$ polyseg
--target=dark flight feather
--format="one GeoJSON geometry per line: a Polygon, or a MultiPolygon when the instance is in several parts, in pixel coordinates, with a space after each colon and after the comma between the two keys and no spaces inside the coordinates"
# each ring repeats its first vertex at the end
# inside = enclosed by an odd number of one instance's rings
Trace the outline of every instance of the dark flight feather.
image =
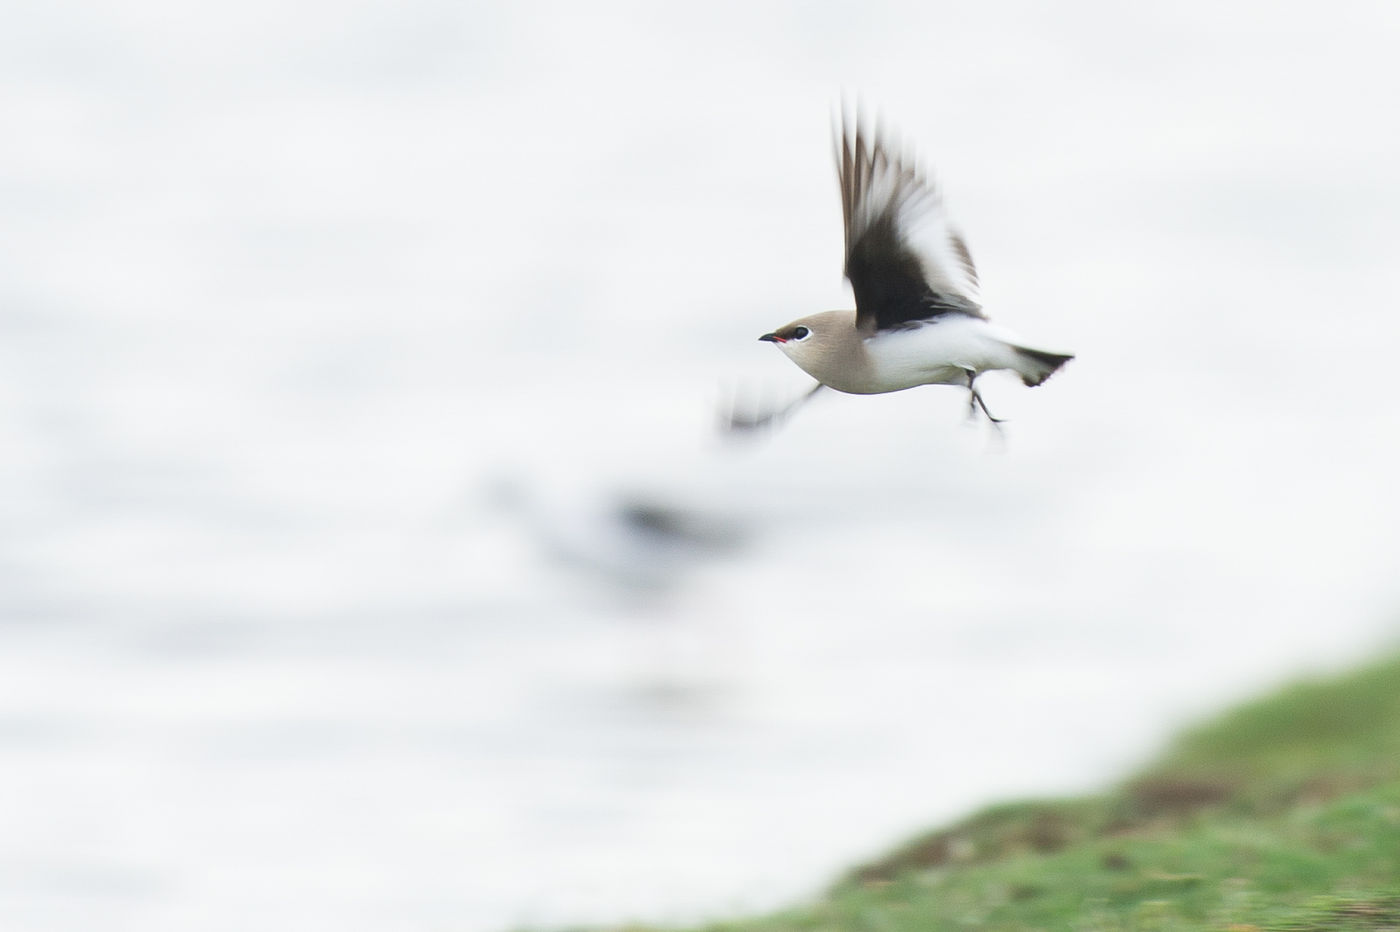
{"type": "Polygon", "coordinates": [[[961,236],[948,225],[939,195],[904,157],[890,152],[890,144],[876,131],[871,141],[857,118],[853,127],[847,124],[843,115],[838,150],[838,165],[845,234],[845,274],[855,293],[858,327],[867,332],[901,328],[951,313],[984,317],[976,298],[977,276],[971,255],[961,236]]]}

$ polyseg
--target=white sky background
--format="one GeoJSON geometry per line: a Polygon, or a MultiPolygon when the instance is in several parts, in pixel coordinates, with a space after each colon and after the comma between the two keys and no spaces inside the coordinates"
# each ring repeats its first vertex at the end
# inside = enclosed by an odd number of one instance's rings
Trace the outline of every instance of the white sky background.
{"type": "Polygon", "coordinates": [[[319,928],[465,928],[706,914],[793,898],[904,833],[1005,793],[1058,792],[1112,780],[1184,720],[1297,670],[1344,662],[1394,640],[1400,429],[1394,398],[1400,232],[1399,11],[1386,4],[655,4],[243,3],[221,7],[139,3],[15,5],[0,38],[0,690],[0,879],[0,925],[30,928],[319,928]],[[978,261],[988,313],[1040,345],[1080,356],[1042,389],[991,383],[988,403],[1011,421],[1000,453],[947,389],[821,400],[766,442],[730,449],[710,431],[724,385],[796,393],[804,377],[756,336],[810,311],[847,305],[829,121],[843,92],[876,107],[935,173],[978,261]],[[680,573],[661,601],[619,601],[551,564],[543,548],[608,549],[586,520],[605,492],[645,492],[746,525],[748,550],[680,573]],[[626,699],[656,678],[655,663],[706,700],[664,708],[626,699]]]}

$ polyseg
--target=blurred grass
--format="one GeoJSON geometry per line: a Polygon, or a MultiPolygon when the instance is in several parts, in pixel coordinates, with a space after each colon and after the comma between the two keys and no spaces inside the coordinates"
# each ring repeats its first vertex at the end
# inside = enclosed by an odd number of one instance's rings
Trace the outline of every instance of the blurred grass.
{"type": "Polygon", "coordinates": [[[1287,930],[1400,930],[1400,656],[1349,674],[1296,684],[1184,734],[1140,774],[1100,796],[1034,801],[992,807],[952,826],[918,836],[878,860],[854,869],[819,902],[771,916],[706,926],[709,932],[997,930],[1287,930]]]}

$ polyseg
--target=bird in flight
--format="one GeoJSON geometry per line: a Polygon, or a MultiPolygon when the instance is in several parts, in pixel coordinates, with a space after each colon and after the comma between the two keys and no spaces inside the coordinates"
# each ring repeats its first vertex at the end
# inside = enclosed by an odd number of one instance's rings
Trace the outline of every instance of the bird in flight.
{"type": "Polygon", "coordinates": [[[979,305],[977,272],[965,241],[948,220],[940,195],[911,161],[876,130],[869,134],[858,116],[848,125],[844,112],[835,145],[845,233],[845,276],[853,288],[856,310],[831,310],[798,319],[758,338],[774,344],[818,383],[787,407],[756,417],[731,416],[733,428],[755,428],[785,416],[824,387],[851,394],[879,394],[930,384],[958,385],[968,390],[969,415],[984,414],[994,426],[1002,423],[989,412],[975,383],[982,372],[1010,369],[1028,386],[1038,386],[1073,356],[1029,347],[1010,332],[990,322],[979,305]]]}

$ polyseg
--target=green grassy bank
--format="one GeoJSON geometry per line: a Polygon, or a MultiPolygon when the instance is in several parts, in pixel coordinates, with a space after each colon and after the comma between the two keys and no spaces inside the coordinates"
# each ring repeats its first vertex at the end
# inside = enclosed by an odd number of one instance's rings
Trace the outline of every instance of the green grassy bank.
{"type": "Polygon", "coordinates": [[[866,930],[884,932],[979,929],[1028,930],[1400,930],[1400,657],[1347,675],[1299,684],[1235,710],[1180,737],[1157,762],[1120,786],[1093,797],[1031,801],[993,807],[958,823],[913,839],[877,861],[856,868],[820,901],[774,915],[706,926],[708,932],[786,932],[790,930],[866,930]]]}

